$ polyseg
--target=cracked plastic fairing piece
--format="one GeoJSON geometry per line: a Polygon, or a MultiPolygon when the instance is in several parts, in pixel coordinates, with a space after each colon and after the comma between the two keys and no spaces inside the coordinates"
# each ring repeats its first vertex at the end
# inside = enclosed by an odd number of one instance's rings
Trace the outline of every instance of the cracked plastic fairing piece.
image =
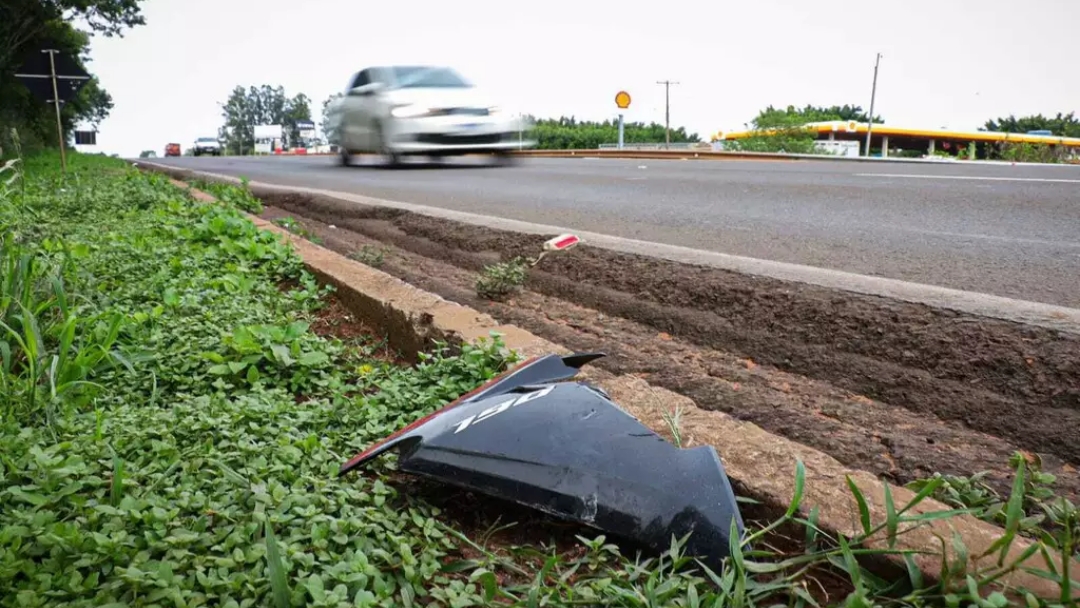
{"type": "Polygon", "coordinates": [[[579,354],[563,357],[551,355],[531,359],[456,401],[369,447],[340,468],[342,475],[392,449],[399,450],[398,469],[521,504],[556,516],[581,523],[659,551],[669,548],[672,536],[680,538],[691,532],[685,552],[715,567],[728,555],[732,521],[741,537],[744,528],[732,488],[716,452],[710,445],[680,450],[618,407],[602,390],[581,382],[562,382],[573,378],[582,366],[603,354],[579,354]]]}

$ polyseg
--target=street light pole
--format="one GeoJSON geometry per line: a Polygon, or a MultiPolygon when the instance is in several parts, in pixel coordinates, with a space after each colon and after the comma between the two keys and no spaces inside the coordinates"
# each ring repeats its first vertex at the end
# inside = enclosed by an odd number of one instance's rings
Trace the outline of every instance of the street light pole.
{"type": "Polygon", "coordinates": [[[874,117],[874,110],[876,94],[876,86],[878,75],[879,64],[882,56],[881,53],[877,53],[875,64],[870,107],[868,119],[868,126],[866,140],[866,156],[869,157],[871,152],[871,139],[874,117]]]}
{"type": "Polygon", "coordinates": [[[670,85],[677,85],[680,83],[667,80],[664,81],[657,81],[657,84],[663,84],[665,87],[665,148],[670,148],[670,85]]]}

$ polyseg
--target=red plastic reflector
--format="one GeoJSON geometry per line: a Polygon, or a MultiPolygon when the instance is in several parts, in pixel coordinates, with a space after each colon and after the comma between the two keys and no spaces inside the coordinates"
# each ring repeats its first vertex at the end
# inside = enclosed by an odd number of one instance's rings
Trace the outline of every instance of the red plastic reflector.
{"type": "Polygon", "coordinates": [[[576,235],[570,234],[566,234],[553,238],[545,243],[545,249],[554,250],[561,250],[569,248],[579,243],[580,239],[576,235]]]}

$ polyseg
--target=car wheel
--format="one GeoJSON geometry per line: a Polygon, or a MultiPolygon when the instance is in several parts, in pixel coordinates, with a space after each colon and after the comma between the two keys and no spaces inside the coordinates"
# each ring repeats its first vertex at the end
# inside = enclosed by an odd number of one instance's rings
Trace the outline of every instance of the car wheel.
{"type": "Polygon", "coordinates": [[[341,166],[351,166],[351,153],[347,149],[342,146],[339,146],[338,155],[338,161],[341,166]]]}
{"type": "Polygon", "coordinates": [[[384,127],[383,123],[379,122],[375,131],[377,135],[377,141],[375,147],[379,154],[384,160],[388,167],[395,168],[401,165],[401,157],[399,153],[394,152],[388,148],[384,134],[384,127]]]}
{"type": "Polygon", "coordinates": [[[516,165],[518,160],[510,151],[500,151],[495,153],[495,157],[494,161],[497,166],[505,167],[516,165]]]}

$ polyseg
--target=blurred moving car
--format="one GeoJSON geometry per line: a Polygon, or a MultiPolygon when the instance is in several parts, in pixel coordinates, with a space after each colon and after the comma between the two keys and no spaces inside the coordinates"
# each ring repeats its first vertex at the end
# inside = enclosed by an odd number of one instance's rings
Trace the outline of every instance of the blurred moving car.
{"type": "Polygon", "coordinates": [[[165,150],[165,157],[174,156],[181,156],[182,154],[181,147],[179,143],[167,143],[165,150]]]}
{"type": "Polygon", "coordinates": [[[193,155],[198,156],[205,153],[217,156],[221,154],[222,148],[220,143],[216,137],[201,137],[196,139],[193,148],[193,155]]]}
{"type": "Polygon", "coordinates": [[[534,142],[522,140],[522,131],[525,127],[522,120],[503,111],[481,91],[451,68],[436,66],[389,66],[367,68],[353,75],[344,94],[328,110],[331,142],[338,145],[340,163],[348,166],[354,153],[371,152],[380,154],[392,165],[399,163],[404,155],[420,155],[437,157],[475,153],[495,153],[500,160],[507,161],[512,150],[534,146],[534,142]]]}

